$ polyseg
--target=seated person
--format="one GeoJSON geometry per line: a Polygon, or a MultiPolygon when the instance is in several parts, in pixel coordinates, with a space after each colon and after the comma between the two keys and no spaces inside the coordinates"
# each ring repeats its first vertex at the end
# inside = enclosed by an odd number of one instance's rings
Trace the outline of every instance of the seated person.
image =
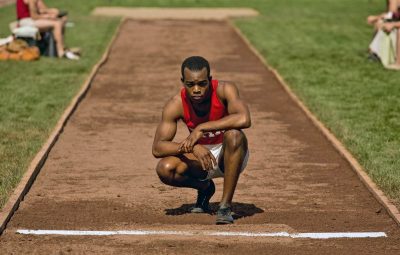
{"type": "Polygon", "coordinates": [[[396,42],[395,49],[394,49],[396,53],[395,58],[395,62],[387,66],[385,66],[389,69],[391,69],[400,70],[400,19],[399,21],[391,22],[386,22],[381,25],[380,28],[381,29],[387,33],[390,33],[394,31],[396,32],[396,37],[394,41],[396,42]]]}
{"type": "Polygon", "coordinates": [[[60,18],[60,13],[58,9],[47,8],[47,7],[42,0],[17,0],[16,4],[17,10],[17,17],[20,25],[32,25],[36,27],[41,31],[45,31],[52,30],[56,43],[58,57],[62,58],[63,57],[68,59],[77,60],[79,59],[79,56],[70,51],[65,50],[64,39],[64,35],[63,31],[66,20],[65,16],[60,18]]]}
{"type": "Polygon", "coordinates": [[[400,69],[400,34],[398,28],[400,28],[400,0],[387,0],[387,12],[377,15],[370,16],[366,19],[368,23],[374,26],[375,30],[374,37],[370,45],[369,50],[369,58],[373,60],[377,60],[381,61],[383,65],[387,68],[392,69],[400,69]]]}

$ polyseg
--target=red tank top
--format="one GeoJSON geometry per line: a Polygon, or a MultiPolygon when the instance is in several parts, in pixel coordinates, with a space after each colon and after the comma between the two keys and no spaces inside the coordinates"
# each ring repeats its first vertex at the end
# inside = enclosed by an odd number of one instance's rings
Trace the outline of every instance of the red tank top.
{"type": "Polygon", "coordinates": [[[22,0],[17,0],[16,4],[17,18],[19,20],[25,18],[29,18],[30,16],[29,5],[27,4],[22,0]]]}
{"type": "MultiPolygon", "coordinates": [[[[183,120],[187,126],[190,132],[194,129],[200,124],[206,122],[220,119],[227,115],[226,107],[224,105],[218,98],[217,94],[218,80],[212,80],[210,90],[211,88],[211,105],[210,112],[206,115],[202,117],[197,116],[189,99],[184,88],[181,89],[181,96],[184,112],[184,116],[183,120]]],[[[198,144],[218,144],[223,142],[224,130],[219,131],[205,132],[202,138],[199,139],[198,144]]]]}

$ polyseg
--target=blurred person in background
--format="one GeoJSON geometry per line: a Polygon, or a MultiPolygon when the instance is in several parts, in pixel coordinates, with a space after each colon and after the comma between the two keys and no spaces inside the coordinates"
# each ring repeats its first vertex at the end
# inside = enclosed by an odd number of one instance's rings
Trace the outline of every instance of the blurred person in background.
{"type": "Polygon", "coordinates": [[[378,15],[372,15],[367,17],[367,23],[373,26],[375,31],[373,39],[369,47],[369,59],[381,61],[384,66],[389,69],[393,69],[400,70],[400,34],[399,30],[400,26],[400,0],[387,0],[387,11],[378,15]]]}
{"type": "Polygon", "coordinates": [[[66,49],[64,42],[64,26],[67,20],[66,13],[59,10],[55,8],[48,8],[42,0],[17,0],[16,4],[17,12],[17,16],[20,26],[33,26],[37,27],[41,31],[45,31],[52,30],[56,43],[57,53],[59,58],[64,58],[74,60],[78,60],[79,56],[72,52],[66,49]]]}

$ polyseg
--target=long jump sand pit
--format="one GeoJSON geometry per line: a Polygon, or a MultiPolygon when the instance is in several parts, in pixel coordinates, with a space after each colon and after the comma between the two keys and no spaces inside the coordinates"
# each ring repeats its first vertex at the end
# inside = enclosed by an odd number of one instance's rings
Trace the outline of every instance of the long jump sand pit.
{"type": "MultiPolygon", "coordinates": [[[[252,52],[228,23],[216,21],[128,21],[124,23],[112,48],[108,61],[99,70],[88,94],[69,121],[33,186],[0,239],[1,254],[97,254],[101,253],[132,254],[165,254],[169,253],[196,254],[269,254],[273,253],[288,254],[350,254],[400,254],[400,230],[394,221],[366,189],[347,163],[313,125],[283,89],[276,79],[252,52]],[[153,136],[164,103],[180,89],[180,63],[189,55],[202,55],[211,61],[213,78],[235,81],[252,112],[253,127],[246,131],[251,155],[248,166],[240,179],[234,200],[235,224],[231,226],[214,226],[214,215],[189,214],[188,210],[196,199],[195,190],[173,188],[163,185],[158,179],[154,170],[157,160],[150,155],[153,136]],[[298,233],[327,233],[371,232],[384,232],[388,237],[312,239],[297,235],[298,233]],[[63,230],[57,234],[29,235],[15,233],[20,230],[63,230]],[[94,233],[115,233],[119,231],[132,231],[121,235],[67,235],[79,230],[94,233]],[[209,233],[251,233],[240,235],[209,234],[209,233]]],[[[217,194],[211,199],[214,211],[221,195],[222,181],[217,180],[217,194]]],[[[187,133],[181,124],[177,139],[183,139],[187,133]]]]}

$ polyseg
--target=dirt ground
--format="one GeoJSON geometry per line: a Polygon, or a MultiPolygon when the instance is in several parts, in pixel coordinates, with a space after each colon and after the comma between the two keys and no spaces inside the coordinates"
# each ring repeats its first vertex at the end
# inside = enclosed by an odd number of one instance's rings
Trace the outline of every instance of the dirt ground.
{"type": "Polygon", "coordinates": [[[141,20],[154,20],[159,19],[188,20],[186,19],[195,20],[224,20],[228,18],[239,18],[256,16],[259,14],[256,10],[249,8],[185,8],[181,7],[177,8],[164,8],[148,7],[150,8],[142,7],[137,8],[125,7],[97,7],[92,11],[92,15],[108,16],[121,17],[121,16],[141,20]]]}
{"type": "MultiPolygon", "coordinates": [[[[172,254],[177,253],[208,254],[311,254],[400,254],[400,229],[358,179],[348,165],[292,101],[274,78],[227,23],[214,21],[128,21],[123,24],[121,32],[112,48],[109,60],[99,71],[88,94],[70,120],[33,186],[0,239],[1,254],[172,254]],[[152,140],[164,103],[180,90],[180,63],[189,55],[201,55],[210,60],[213,78],[234,81],[239,86],[242,96],[249,104],[254,125],[246,131],[249,140],[250,156],[248,167],[240,178],[235,198],[234,210],[237,218],[233,226],[214,226],[215,215],[194,215],[186,212],[196,199],[195,190],[167,187],[159,181],[154,170],[157,161],[151,154],[152,140]],[[389,238],[312,240],[308,239],[233,237],[125,236],[103,237],[29,236],[16,234],[15,229],[94,230],[131,230],[138,229],[171,230],[200,229],[219,230],[311,232],[330,232],[385,231],[389,238]]],[[[222,181],[217,179],[217,194],[212,199],[214,211],[221,196],[222,181]]],[[[184,138],[187,132],[181,124],[177,140],[184,138]]]]}

